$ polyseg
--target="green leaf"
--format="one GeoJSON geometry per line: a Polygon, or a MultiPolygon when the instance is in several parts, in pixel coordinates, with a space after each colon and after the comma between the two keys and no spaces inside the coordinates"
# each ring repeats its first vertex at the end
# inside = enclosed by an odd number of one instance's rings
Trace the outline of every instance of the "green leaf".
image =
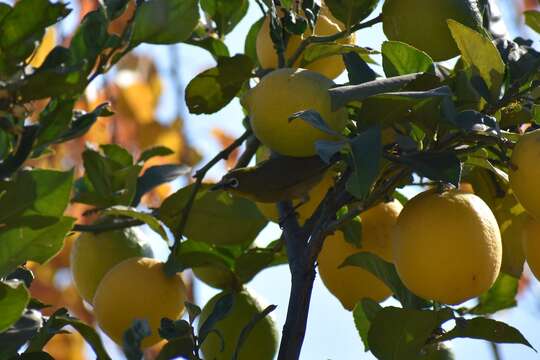
{"type": "Polygon", "coordinates": [[[223,41],[208,34],[206,28],[201,24],[196,27],[190,38],[185,41],[185,43],[199,47],[209,51],[216,61],[220,57],[229,57],[229,51],[226,45],[223,41]]]}
{"type": "Polygon", "coordinates": [[[357,198],[362,199],[370,192],[371,188],[379,173],[380,161],[382,152],[381,133],[381,127],[374,126],[354,138],[350,142],[350,153],[349,157],[353,171],[351,176],[346,185],[347,191],[357,198]]]}
{"type": "Polygon", "coordinates": [[[336,41],[331,43],[317,43],[309,45],[300,58],[300,66],[305,67],[311,63],[324,58],[332,56],[354,53],[358,54],[365,62],[375,64],[377,63],[368,55],[373,54],[378,54],[378,52],[354,45],[337,43],[336,41]]]}
{"type": "Polygon", "coordinates": [[[472,29],[449,18],[447,22],[453,37],[458,45],[464,61],[476,71],[482,78],[490,92],[491,96],[491,101],[496,101],[499,96],[503,82],[505,73],[505,65],[496,47],[490,39],[472,29]]]}
{"type": "Polygon", "coordinates": [[[133,158],[129,152],[125,149],[116,144],[101,144],[100,147],[106,157],[116,163],[117,168],[124,168],[133,165],[133,158]]]}
{"type": "Polygon", "coordinates": [[[149,323],[147,319],[135,319],[129,329],[124,332],[123,337],[122,349],[128,360],[138,360],[143,359],[143,352],[141,348],[142,342],[145,338],[151,335],[151,329],[149,323]]]}
{"type": "Polygon", "coordinates": [[[193,354],[195,345],[193,339],[190,337],[186,336],[184,337],[180,337],[169,340],[163,347],[155,360],[169,360],[181,358],[192,359],[193,354]]]}
{"type": "Polygon", "coordinates": [[[372,13],[380,0],[326,0],[325,2],[332,14],[349,28],[363,20],[372,13]]]}
{"type": "MultiPolygon", "coordinates": [[[[89,74],[92,70],[100,53],[104,50],[110,38],[107,29],[109,22],[105,9],[100,5],[96,10],[88,12],[84,17],[80,25],[72,38],[70,46],[70,52],[74,60],[71,60],[78,64],[84,64],[84,69],[83,74],[89,74]]],[[[86,81],[86,76],[83,77],[86,81]]],[[[87,86],[85,81],[84,86],[87,86]]]]}
{"type": "Polygon", "coordinates": [[[143,195],[160,185],[174,180],[181,176],[189,174],[191,168],[184,165],[166,164],[164,165],[158,165],[147,168],[143,175],[139,176],[137,180],[136,191],[132,204],[134,206],[138,205],[143,195]]]}
{"type": "Polygon", "coordinates": [[[329,126],[318,112],[314,110],[303,110],[292,114],[288,119],[289,123],[297,119],[301,119],[307,123],[311,126],[325,133],[335,137],[341,137],[341,134],[334,130],[329,126]]]}
{"type": "Polygon", "coordinates": [[[435,181],[441,181],[453,184],[454,186],[458,187],[461,179],[461,174],[462,170],[461,163],[457,156],[454,152],[446,151],[448,152],[430,153],[421,152],[414,155],[401,157],[401,161],[409,166],[422,177],[425,177],[435,181]]]}
{"type": "Polygon", "coordinates": [[[92,327],[73,317],[68,314],[66,309],[62,308],[51,315],[44,325],[39,331],[31,340],[27,348],[26,353],[40,351],[54,335],[62,333],[65,326],[70,326],[79,332],[92,348],[97,356],[97,360],[111,360],[104,347],[99,336],[92,327]]]}
{"type": "Polygon", "coordinates": [[[21,227],[7,226],[0,231],[0,276],[8,274],[19,265],[29,260],[35,261],[42,264],[57,254],[63,248],[63,241],[67,233],[71,230],[75,219],[68,217],[61,217],[57,221],[50,225],[39,229],[32,229],[30,224],[21,227]]]}
{"type": "Polygon", "coordinates": [[[238,339],[232,359],[233,360],[237,360],[241,349],[249,335],[259,321],[265,318],[271,312],[278,307],[275,305],[270,305],[264,309],[264,310],[253,315],[252,319],[250,320],[248,324],[243,327],[239,335],[238,339]]]}
{"type": "Polygon", "coordinates": [[[87,148],[82,155],[85,172],[93,187],[97,194],[104,198],[108,198],[113,191],[113,186],[110,179],[112,170],[107,162],[97,151],[87,148]]]}
{"type": "Polygon", "coordinates": [[[358,266],[368,271],[385,283],[392,291],[394,295],[401,303],[403,307],[408,308],[417,308],[417,309],[426,307],[429,303],[411,293],[401,281],[394,265],[385,261],[376,255],[368,252],[360,252],[350,256],[338,267],[340,268],[346,266],[358,266]]]}
{"type": "Polygon", "coordinates": [[[353,317],[356,328],[364,345],[365,352],[369,351],[368,335],[371,327],[371,322],[375,319],[376,313],[382,309],[382,308],[378,303],[373,300],[368,298],[364,298],[356,305],[353,311],[353,317]]]}
{"type": "Polygon", "coordinates": [[[41,312],[34,310],[26,310],[8,330],[0,333],[0,359],[9,359],[17,354],[17,351],[30,339],[34,336],[41,327],[43,323],[43,318],[41,312]]]}
{"type": "Polygon", "coordinates": [[[365,60],[360,57],[356,52],[351,52],[343,54],[343,58],[347,71],[350,85],[356,85],[376,80],[378,75],[370,68],[365,60]]]}
{"type": "Polygon", "coordinates": [[[249,56],[254,64],[259,65],[259,61],[257,56],[256,47],[256,42],[258,34],[260,30],[265,19],[265,17],[261,17],[259,20],[252,24],[246,36],[245,40],[244,49],[244,53],[249,56]]]}
{"type": "Polygon", "coordinates": [[[139,158],[136,163],[143,163],[154,157],[158,157],[171,155],[174,154],[174,151],[167,147],[158,145],[154,147],[144,150],[139,157],[139,158]]]}
{"type": "Polygon", "coordinates": [[[453,318],[453,312],[449,309],[444,309],[439,311],[404,309],[393,307],[386,307],[377,312],[375,318],[371,323],[371,327],[368,334],[368,340],[371,352],[380,360],[388,360],[417,359],[420,355],[421,350],[428,340],[443,323],[453,318]]]}
{"type": "Polygon", "coordinates": [[[534,349],[532,346],[518,330],[511,326],[502,322],[487,318],[481,317],[470,319],[456,318],[456,325],[453,329],[441,336],[438,340],[441,341],[445,341],[457,338],[469,338],[485,340],[497,343],[509,343],[522,344],[534,349]]]}
{"type": "Polygon", "coordinates": [[[163,240],[168,241],[168,238],[165,230],[156,218],[150,214],[141,212],[135,208],[126,206],[114,206],[103,211],[103,214],[107,215],[118,216],[124,216],[139,220],[143,222],[149,226],[153,231],[160,235],[163,240]]]}
{"type": "Polygon", "coordinates": [[[217,66],[201,73],[191,80],[186,89],[185,99],[190,112],[196,114],[200,114],[205,113],[210,114],[216,112],[228,104],[236,95],[240,90],[245,82],[249,79],[254,65],[248,56],[240,54],[233,57],[219,57],[217,66]]]}
{"type": "Polygon", "coordinates": [[[218,248],[202,242],[190,240],[185,240],[175,250],[173,258],[176,271],[182,271],[189,268],[208,266],[213,266],[230,270],[233,266],[234,260],[230,255],[220,251],[218,248]]]}
{"type": "Polygon", "coordinates": [[[540,12],[535,10],[528,10],[523,13],[525,18],[525,24],[528,26],[533,30],[538,33],[540,33],[540,12]]]}
{"type": "Polygon", "coordinates": [[[74,139],[83,135],[88,131],[93,124],[97,121],[98,117],[102,117],[111,116],[113,113],[110,108],[110,103],[104,103],[97,106],[92,112],[84,113],[86,112],[77,111],[74,115],[73,119],[70,126],[60,137],[55,140],[55,143],[59,143],[74,139]]]}
{"type": "MultiPolygon", "coordinates": [[[[260,213],[253,202],[240,197],[232,196],[225,192],[215,191],[209,191],[210,185],[204,185],[198,192],[192,208],[183,234],[189,239],[219,245],[244,244],[251,243],[266,224],[267,220],[260,213]]],[[[171,230],[174,234],[178,233],[183,212],[193,189],[193,185],[189,185],[168,197],[162,204],[159,213],[159,217],[171,230]]]]}
{"type": "Polygon", "coordinates": [[[131,41],[132,48],[140,43],[163,44],[172,44],[184,41],[189,37],[199,22],[199,9],[197,0],[149,0],[141,4],[138,8],[135,17],[133,33],[131,41]]]}
{"type": "Polygon", "coordinates": [[[40,351],[38,352],[23,353],[17,357],[17,360],[54,360],[54,358],[49,354],[47,352],[40,351]]]}
{"type": "Polygon", "coordinates": [[[498,311],[517,306],[516,298],[519,285],[519,279],[507,274],[501,272],[498,278],[492,287],[485,293],[480,296],[478,305],[469,311],[472,314],[481,315],[492,314],[498,311]]]}
{"type": "Polygon", "coordinates": [[[230,292],[222,292],[218,300],[217,300],[211,313],[201,325],[199,328],[199,334],[200,343],[203,343],[206,338],[211,331],[214,327],[214,325],[222,319],[225,318],[232,308],[234,300],[234,295],[230,292]]]}
{"type": "Polygon", "coordinates": [[[402,75],[417,73],[434,73],[435,71],[433,60],[431,58],[428,54],[415,48],[408,44],[396,41],[385,41],[382,46],[383,65],[384,71],[387,77],[392,77],[402,75]]]}
{"type": "Polygon", "coordinates": [[[75,99],[66,99],[62,100],[54,99],[49,102],[47,106],[40,114],[39,123],[40,121],[40,127],[38,133],[37,140],[34,146],[37,147],[52,143],[62,134],[68,129],[72,119],[73,108],[75,104],[75,99]]]}
{"type": "Polygon", "coordinates": [[[200,0],[201,7],[211,18],[216,24],[219,35],[223,36],[232,31],[239,22],[240,22],[247,12],[249,5],[249,0],[200,0]]]}
{"type": "Polygon", "coordinates": [[[234,271],[242,284],[245,284],[255,277],[259,272],[269,267],[287,263],[286,254],[274,250],[269,248],[251,248],[236,259],[234,267],[234,271]]]}
{"type": "Polygon", "coordinates": [[[0,318],[0,333],[4,331],[14,324],[22,315],[30,299],[30,295],[23,282],[15,280],[11,280],[9,281],[0,281],[0,312],[2,315],[0,318]]]}

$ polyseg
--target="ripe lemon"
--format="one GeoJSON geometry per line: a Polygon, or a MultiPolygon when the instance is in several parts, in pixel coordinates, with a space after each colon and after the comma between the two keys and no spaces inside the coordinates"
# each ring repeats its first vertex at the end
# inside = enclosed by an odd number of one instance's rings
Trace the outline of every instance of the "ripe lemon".
{"type": "MultiPolygon", "coordinates": [[[[329,190],[334,184],[334,177],[335,173],[328,171],[319,183],[312,188],[308,193],[308,201],[300,205],[296,210],[300,224],[303,224],[315,211],[329,190]]],[[[269,220],[275,222],[279,222],[279,214],[275,203],[261,203],[257,202],[256,204],[261,213],[269,220]]],[[[293,206],[299,205],[303,200],[293,200],[293,206]]]]}
{"type": "MultiPolygon", "coordinates": [[[[290,35],[288,39],[284,55],[286,61],[291,58],[304,38],[311,35],[322,36],[332,35],[346,29],[340,22],[333,18],[327,8],[323,7],[315,25],[313,33],[309,27],[303,35],[290,35]]],[[[257,36],[256,45],[257,56],[262,68],[278,68],[278,57],[274,45],[270,36],[270,17],[266,17],[257,36]]],[[[321,73],[330,79],[334,79],[344,71],[345,65],[340,54],[326,57],[322,58],[305,65],[307,69],[321,73]]],[[[354,44],[355,40],[354,33],[348,37],[338,41],[342,44],[354,44]]],[[[293,66],[299,67],[301,55],[293,66]]]]}
{"type": "Polygon", "coordinates": [[[231,289],[235,287],[237,283],[237,280],[234,274],[229,270],[224,268],[220,268],[211,266],[195,267],[192,270],[196,278],[208,285],[214,288],[221,289],[231,289]]]}
{"type": "Polygon", "coordinates": [[[180,273],[168,278],[163,271],[163,263],[157,260],[149,258],[131,258],[124,261],[114,267],[107,273],[98,286],[94,299],[94,311],[98,324],[105,333],[118,344],[122,344],[124,332],[133,325],[134,320],[147,320],[151,329],[151,335],[143,340],[141,347],[145,348],[161,341],[158,330],[162,318],[178,319],[184,311],[186,296],[186,290],[180,273]]]}
{"type": "Polygon", "coordinates": [[[473,29],[479,28],[481,20],[476,0],[410,0],[406,1],[400,0],[386,0],[383,7],[383,29],[388,39],[407,43],[427,53],[436,61],[446,60],[459,55],[459,50],[451,34],[447,24],[447,19],[452,19],[473,29]]]}
{"type": "Polygon", "coordinates": [[[480,295],[489,289],[499,274],[502,258],[502,248],[500,231],[495,217],[490,209],[482,199],[475,195],[457,190],[446,191],[441,194],[434,190],[429,190],[408,201],[398,219],[393,247],[395,264],[400,278],[411,291],[424,298],[448,304],[458,304],[480,295]]]}
{"type": "Polygon", "coordinates": [[[523,247],[528,265],[536,278],[540,280],[540,222],[536,220],[531,218],[526,223],[523,229],[523,247]]]}
{"type": "Polygon", "coordinates": [[[540,219],[540,193],[537,189],[538,181],[540,174],[540,167],[537,165],[540,158],[540,130],[534,130],[523,135],[517,143],[513,150],[511,162],[518,168],[510,171],[510,185],[515,195],[528,213],[537,219],[540,219]]]}
{"type": "Polygon", "coordinates": [[[359,252],[368,251],[373,253],[387,261],[391,261],[392,247],[391,238],[397,219],[402,208],[401,204],[396,200],[389,203],[382,203],[364,212],[360,216],[362,223],[362,233],[361,237],[362,247],[358,248],[346,241],[342,232],[338,231],[326,239],[318,258],[318,265],[320,276],[324,284],[331,293],[336,296],[347,310],[352,310],[358,301],[367,297],[379,302],[391,295],[391,290],[379,279],[367,271],[359,267],[349,266],[338,268],[348,257],[359,252]]]}
{"type": "Polygon", "coordinates": [[[127,229],[97,233],[82,233],[74,242],[70,256],[70,264],[74,283],[81,297],[88,302],[91,303],[99,283],[108,271],[117,264],[126,259],[134,257],[153,257],[153,252],[143,233],[139,229],[131,228],[127,229]]]}
{"type": "MultiPolygon", "coordinates": [[[[219,336],[215,333],[211,332],[202,344],[201,349],[205,359],[220,360],[227,360],[231,359],[236,348],[241,331],[252,319],[254,315],[260,313],[263,309],[256,298],[246,290],[233,293],[233,305],[226,317],[215,324],[214,328],[219,331],[223,338],[224,346],[223,351],[220,351],[222,343],[219,336]]],[[[277,348],[278,337],[274,322],[271,317],[267,316],[258,321],[247,337],[239,353],[238,360],[270,360],[274,358],[277,348]]],[[[203,324],[212,312],[217,301],[228,292],[221,292],[212,298],[204,307],[199,319],[199,327],[203,324]]]]}
{"type": "Polygon", "coordinates": [[[305,157],[316,155],[315,142],[319,140],[335,140],[336,137],[317,129],[301,119],[296,119],[291,122],[288,120],[291,115],[302,110],[314,110],[318,112],[329,126],[338,133],[344,129],[348,118],[347,111],[343,108],[335,111],[331,110],[331,99],[327,90],[334,85],[333,81],[316,72],[310,70],[285,68],[273,71],[262,79],[259,84],[247,92],[243,99],[243,103],[248,111],[253,132],[262,143],[276,152],[286,156],[305,157]]]}

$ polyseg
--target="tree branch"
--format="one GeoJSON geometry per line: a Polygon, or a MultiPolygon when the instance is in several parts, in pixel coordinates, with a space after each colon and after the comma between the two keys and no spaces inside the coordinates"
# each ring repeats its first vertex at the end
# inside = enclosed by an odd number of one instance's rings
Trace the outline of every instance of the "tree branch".
{"type": "Polygon", "coordinates": [[[92,232],[96,233],[123,229],[136,226],[144,225],[144,222],[136,219],[126,219],[124,220],[115,222],[85,225],[86,224],[75,224],[72,229],[72,231],[83,232],[92,232]]]}
{"type": "Polygon", "coordinates": [[[292,67],[295,63],[300,57],[304,50],[311,44],[315,43],[319,43],[332,42],[345,37],[357,31],[365,28],[370,27],[378,23],[382,22],[382,13],[380,15],[366,22],[357,24],[353,26],[349,29],[344,30],[335,34],[326,36],[310,36],[303,40],[298,47],[291,57],[287,62],[287,67],[292,67]]]}

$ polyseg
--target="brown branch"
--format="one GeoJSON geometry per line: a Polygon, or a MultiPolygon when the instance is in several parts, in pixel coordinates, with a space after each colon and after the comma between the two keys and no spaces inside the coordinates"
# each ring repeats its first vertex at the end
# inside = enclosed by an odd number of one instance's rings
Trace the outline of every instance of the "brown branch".
{"type": "Polygon", "coordinates": [[[239,158],[234,168],[236,169],[239,168],[248,166],[251,160],[256,153],[260,145],[260,141],[253,135],[251,135],[247,138],[246,143],[246,147],[244,151],[239,158]]]}

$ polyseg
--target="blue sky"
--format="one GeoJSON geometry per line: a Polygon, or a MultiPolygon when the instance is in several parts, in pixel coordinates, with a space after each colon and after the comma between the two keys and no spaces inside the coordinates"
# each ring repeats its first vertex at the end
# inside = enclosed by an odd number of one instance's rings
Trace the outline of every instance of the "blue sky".
{"type": "MultiPolygon", "coordinates": [[[[340,360],[375,359],[372,355],[364,352],[363,346],[355,329],[351,313],[344,310],[339,303],[324,287],[318,278],[315,283],[307,332],[301,359],[308,360],[329,359],[340,360]]],[[[210,137],[210,131],[217,127],[236,137],[244,131],[241,125],[242,111],[236,99],[216,115],[192,115],[188,113],[184,103],[178,101],[170,80],[167,76],[171,65],[169,61],[170,48],[151,46],[141,46],[137,51],[154,57],[164,77],[165,89],[159,109],[159,118],[165,122],[173,118],[178,108],[183,113],[189,138],[198,150],[209,160],[219,149],[219,144],[210,137]]],[[[286,314],[290,282],[288,266],[281,266],[261,272],[248,286],[266,303],[279,305],[277,310],[273,312],[278,328],[282,327],[286,314]]],[[[494,317],[520,329],[526,337],[536,348],[540,349],[540,333],[537,325],[540,318],[540,289],[535,280],[534,285],[519,297],[519,308],[501,312],[494,317]]],[[[215,64],[211,56],[204,50],[188,45],[178,45],[177,49],[180,61],[177,65],[182,79],[185,84],[197,74],[215,64]]],[[[479,359],[493,359],[488,344],[482,341],[468,340],[455,340],[450,343],[458,360],[479,359]]],[[[226,42],[232,54],[243,52],[244,37],[252,23],[256,21],[261,15],[257,6],[251,6],[247,16],[228,37],[226,42]]],[[[357,43],[362,46],[367,46],[378,49],[384,38],[380,24],[370,29],[360,31],[357,35],[357,43]]],[[[540,358],[534,351],[520,345],[504,345],[500,347],[504,359],[517,359],[524,360],[540,358]]],[[[198,304],[203,304],[218,291],[197,282],[194,286],[198,304]]],[[[262,243],[273,240],[279,236],[279,228],[274,224],[270,224],[261,234],[258,241],[262,243]]],[[[218,179],[225,170],[222,166],[218,166],[209,173],[209,178],[218,179]]],[[[513,18],[513,12],[508,9],[503,9],[504,17],[513,18]]],[[[162,243],[158,245],[162,257],[166,256],[165,248],[162,243]]],[[[518,28],[510,25],[511,35],[517,35],[518,28]]],[[[347,79],[342,75],[336,82],[343,82],[347,79]]],[[[391,299],[385,305],[393,304],[391,299]]],[[[416,189],[411,189],[410,194],[414,193],[416,189]]]]}

